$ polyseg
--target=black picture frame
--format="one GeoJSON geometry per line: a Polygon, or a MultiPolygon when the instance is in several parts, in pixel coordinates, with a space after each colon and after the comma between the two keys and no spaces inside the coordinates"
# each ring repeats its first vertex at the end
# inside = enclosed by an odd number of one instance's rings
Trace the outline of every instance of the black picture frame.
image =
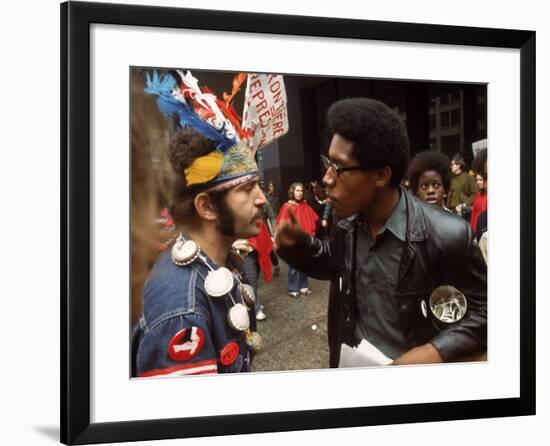
{"type": "Polygon", "coordinates": [[[535,31],[480,28],[235,12],[98,3],[70,2],[61,4],[61,389],[61,441],[66,444],[130,441],[361,426],[529,415],[535,414],[535,67],[535,31]],[[520,394],[518,398],[497,399],[269,413],[101,423],[90,423],[90,126],[90,25],[94,23],[274,34],[380,40],[391,42],[432,43],[520,49],[520,348],[520,394]]]}

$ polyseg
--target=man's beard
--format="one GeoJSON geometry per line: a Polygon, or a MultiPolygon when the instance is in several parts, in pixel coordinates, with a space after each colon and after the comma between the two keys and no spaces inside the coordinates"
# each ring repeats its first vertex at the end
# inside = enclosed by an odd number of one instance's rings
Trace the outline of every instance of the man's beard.
{"type": "Polygon", "coordinates": [[[223,199],[216,203],[219,215],[216,228],[224,235],[228,237],[235,237],[235,218],[233,210],[226,204],[224,199],[223,199]]]}

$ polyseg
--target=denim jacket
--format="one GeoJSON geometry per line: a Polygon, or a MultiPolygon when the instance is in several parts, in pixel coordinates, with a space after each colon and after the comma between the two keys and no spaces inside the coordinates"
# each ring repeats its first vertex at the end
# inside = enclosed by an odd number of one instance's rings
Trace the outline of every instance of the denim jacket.
{"type": "MultiPolygon", "coordinates": [[[[229,294],[219,297],[208,296],[203,283],[210,269],[199,259],[186,266],[178,266],[172,262],[170,250],[166,250],[157,260],[144,286],[142,316],[133,331],[132,340],[132,377],[145,377],[172,376],[251,371],[251,357],[244,332],[233,330],[227,322],[227,313],[233,304],[229,294]]],[[[231,294],[236,303],[244,303],[236,279],[231,294]]],[[[253,309],[249,309],[252,330],[255,330],[255,314],[253,309]]]]}

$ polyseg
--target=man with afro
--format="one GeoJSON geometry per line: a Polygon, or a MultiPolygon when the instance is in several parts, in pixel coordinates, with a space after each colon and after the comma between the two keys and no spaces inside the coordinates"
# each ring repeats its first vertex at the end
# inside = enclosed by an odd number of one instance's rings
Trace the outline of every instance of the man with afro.
{"type": "Polygon", "coordinates": [[[329,108],[327,118],[331,139],[328,156],[321,156],[326,171],[323,180],[329,201],[338,219],[329,241],[323,241],[303,232],[295,220],[282,221],[276,232],[276,243],[280,256],[294,267],[317,279],[331,281],[328,316],[328,334],[331,367],[346,366],[340,360],[344,345],[352,347],[369,343],[385,355],[384,364],[416,364],[454,361],[477,358],[486,350],[487,325],[486,284],[486,266],[469,226],[463,219],[423,202],[400,186],[409,162],[409,142],[405,126],[397,114],[382,102],[366,98],[352,98],[337,101],[329,108]],[[463,296],[467,307],[451,323],[441,324],[436,311],[430,311],[430,295],[442,286],[456,288],[463,296]]]}

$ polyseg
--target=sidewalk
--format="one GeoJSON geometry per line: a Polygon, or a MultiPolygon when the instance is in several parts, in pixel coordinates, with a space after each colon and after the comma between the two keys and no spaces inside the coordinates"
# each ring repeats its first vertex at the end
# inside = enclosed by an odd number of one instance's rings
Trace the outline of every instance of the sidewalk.
{"type": "Polygon", "coordinates": [[[288,266],[279,258],[281,270],[280,275],[272,278],[271,283],[266,284],[261,275],[258,291],[260,301],[263,306],[267,319],[257,322],[258,331],[262,338],[263,344],[263,349],[254,359],[252,366],[252,371],[274,371],[316,369],[328,368],[329,358],[327,339],[327,313],[329,285],[329,281],[320,281],[309,278],[312,294],[295,298],[288,296],[287,279],[288,266]]]}

